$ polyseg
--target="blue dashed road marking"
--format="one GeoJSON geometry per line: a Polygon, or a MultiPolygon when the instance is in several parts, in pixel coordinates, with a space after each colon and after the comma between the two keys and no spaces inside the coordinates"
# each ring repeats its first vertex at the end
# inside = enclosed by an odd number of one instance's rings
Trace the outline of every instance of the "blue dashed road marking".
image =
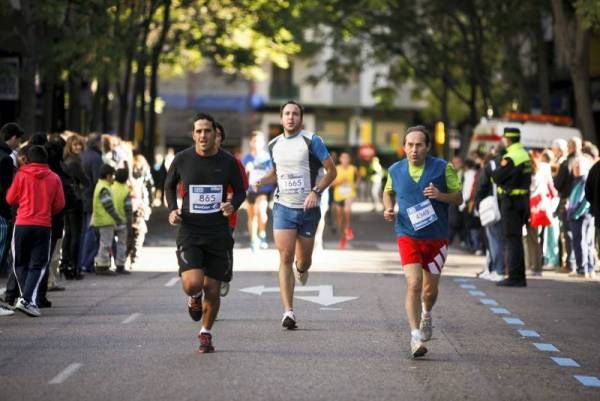
{"type": "Polygon", "coordinates": [[[551,357],[551,358],[554,362],[560,366],[565,367],[580,367],[580,365],[574,360],[570,358],[558,357],[551,357]]]}
{"type": "Polygon", "coordinates": [[[473,291],[469,291],[470,295],[475,296],[486,296],[486,294],[484,292],[475,290],[471,290],[473,291]]]}
{"type": "Polygon", "coordinates": [[[460,287],[464,289],[476,289],[477,287],[475,285],[471,284],[461,284],[460,287]]]}
{"type": "Polygon", "coordinates": [[[524,337],[538,337],[540,336],[536,331],[532,330],[518,330],[519,333],[524,337]]]}
{"type": "Polygon", "coordinates": [[[594,376],[575,375],[574,377],[581,383],[585,386],[590,387],[600,387],[600,379],[594,376]]]}
{"type": "Polygon", "coordinates": [[[559,352],[559,349],[554,346],[554,345],[547,343],[533,343],[533,344],[539,351],[548,352],[559,352]]]}
{"type": "Polygon", "coordinates": [[[487,305],[497,306],[499,304],[495,301],[496,300],[483,298],[479,300],[482,304],[487,305]]]}
{"type": "Polygon", "coordinates": [[[502,315],[506,314],[506,315],[510,314],[509,310],[508,310],[504,308],[495,307],[491,307],[490,309],[493,313],[498,315],[502,315]]]}
{"type": "Polygon", "coordinates": [[[454,281],[460,283],[462,282],[463,283],[471,282],[473,279],[467,278],[455,278],[454,281]]]}
{"type": "Polygon", "coordinates": [[[524,322],[521,320],[517,318],[505,317],[503,317],[503,319],[507,324],[514,325],[524,325],[524,322]]]}

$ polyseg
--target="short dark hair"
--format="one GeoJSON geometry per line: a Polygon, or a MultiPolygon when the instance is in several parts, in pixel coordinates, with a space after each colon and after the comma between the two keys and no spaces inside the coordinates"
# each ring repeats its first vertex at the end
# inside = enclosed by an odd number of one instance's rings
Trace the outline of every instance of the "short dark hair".
{"type": "Polygon", "coordinates": [[[0,129],[0,139],[6,142],[7,141],[14,137],[21,138],[26,134],[24,132],[18,124],[13,122],[11,122],[3,125],[0,129]]]}
{"type": "Polygon", "coordinates": [[[34,134],[29,138],[28,143],[34,145],[44,145],[48,142],[48,138],[46,134],[44,133],[39,132],[34,134]]]}
{"type": "Polygon", "coordinates": [[[407,135],[413,132],[420,132],[424,134],[425,138],[425,142],[426,146],[429,146],[431,142],[431,136],[429,132],[425,126],[423,125],[417,125],[408,128],[405,133],[403,142],[405,145],[407,135]]]}
{"type": "Polygon", "coordinates": [[[215,122],[215,129],[218,133],[220,130],[221,134],[222,141],[225,141],[226,135],[224,128],[219,122],[215,122]]]}
{"type": "Polygon", "coordinates": [[[284,108],[288,105],[290,104],[295,105],[299,108],[301,119],[303,119],[303,117],[304,109],[302,105],[297,102],[293,100],[287,100],[280,108],[280,116],[282,116],[284,108]]]}
{"type": "Polygon", "coordinates": [[[39,163],[48,164],[48,154],[46,150],[43,146],[39,145],[31,145],[27,150],[26,156],[29,163],[39,163]]]}
{"type": "Polygon", "coordinates": [[[111,166],[108,164],[103,164],[100,168],[99,173],[99,177],[100,179],[104,179],[108,176],[112,175],[115,173],[115,169],[111,166]]]}
{"type": "Polygon", "coordinates": [[[196,121],[201,120],[207,120],[211,122],[213,128],[216,132],[216,121],[212,115],[206,113],[200,112],[194,116],[193,121],[193,125],[196,121]]]}
{"type": "Polygon", "coordinates": [[[127,168],[120,168],[115,171],[115,180],[120,183],[124,183],[127,182],[129,174],[129,172],[127,168]]]}

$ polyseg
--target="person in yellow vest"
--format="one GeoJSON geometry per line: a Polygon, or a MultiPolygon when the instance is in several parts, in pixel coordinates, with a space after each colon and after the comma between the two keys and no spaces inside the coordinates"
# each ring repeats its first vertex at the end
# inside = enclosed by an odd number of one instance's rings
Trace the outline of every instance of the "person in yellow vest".
{"type": "Polygon", "coordinates": [[[103,164],[99,171],[99,179],[94,189],[92,203],[92,212],[91,225],[99,232],[99,248],[94,260],[96,274],[110,274],[112,247],[116,226],[122,226],[126,223],[118,214],[115,207],[112,190],[112,185],[114,181],[114,177],[115,171],[113,167],[107,164],[103,164]]]}
{"type": "Polygon", "coordinates": [[[126,225],[117,225],[115,229],[116,245],[116,253],[115,258],[116,272],[119,274],[130,274],[125,268],[127,257],[127,252],[128,236],[132,234],[133,212],[131,189],[128,183],[129,175],[129,170],[126,168],[118,168],[115,173],[115,180],[111,187],[115,209],[120,219],[126,223],[126,225]]]}
{"type": "Polygon", "coordinates": [[[340,235],[339,245],[339,249],[345,249],[347,240],[354,240],[354,234],[351,225],[351,217],[352,201],[357,197],[357,186],[360,182],[360,178],[357,167],[351,164],[351,156],[346,152],[342,152],[339,158],[340,163],[336,166],[337,176],[332,185],[334,189],[333,194],[336,216],[336,220],[340,235]]]}
{"type": "Polygon", "coordinates": [[[520,142],[520,129],[513,127],[505,127],[503,134],[503,140],[506,146],[506,152],[503,156],[499,167],[492,172],[492,177],[497,186],[497,193],[499,197],[503,234],[508,263],[508,278],[495,283],[499,286],[526,287],[524,251],[522,239],[522,231],[529,218],[529,202],[532,173],[531,161],[528,153],[520,142]]]}

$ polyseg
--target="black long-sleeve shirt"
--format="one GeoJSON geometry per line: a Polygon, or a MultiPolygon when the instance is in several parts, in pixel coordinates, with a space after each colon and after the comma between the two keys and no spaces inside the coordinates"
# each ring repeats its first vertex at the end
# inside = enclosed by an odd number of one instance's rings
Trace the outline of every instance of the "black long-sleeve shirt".
{"type": "Polygon", "coordinates": [[[585,195],[586,199],[590,202],[591,206],[591,214],[595,217],[596,221],[595,220],[596,227],[600,227],[600,161],[597,161],[592,167],[589,172],[587,178],[585,186],[585,195]]]}
{"type": "Polygon", "coordinates": [[[228,187],[233,188],[233,196],[231,203],[236,211],[240,207],[246,196],[242,175],[234,156],[222,150],[212,156],[199,156],[193,146],[178,153],[175,157],[169,169],[165,182],[165,193],[168,209],[173,210],[177,209],[178,183],[183,183],[183,199],[181,211],[182,225],[187,226],[200,234],[207,234],[229,232],[228,220],[219,209],[221,203],[226,201],[228,187]]]}

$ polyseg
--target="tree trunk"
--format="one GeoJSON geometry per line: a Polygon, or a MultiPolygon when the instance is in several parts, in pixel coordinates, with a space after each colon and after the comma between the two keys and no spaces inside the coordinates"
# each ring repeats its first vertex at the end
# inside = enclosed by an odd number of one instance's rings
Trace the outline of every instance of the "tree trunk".
{"type": "Polygon", "coordinates": [[[574,87],[576,108],[576,121],[578,126],[582,131],[583,138],[595,142],[597,141],[597,137],[594,124],[591,102],[589,71],[589,58],[591,34],[589,30],[584,30],[580,19],[577,15],[573,15],[572,18],[567,17],[561,0],[552,0],[552,7],[555,19],[555,36],[558,47],[568,67],[574,87]]]}
{"type": "Polygon", "coordinates": [[[68,107],[68,123],[67,128],[76,132],[81,132],[83,127],[82,124],[82,117],[83,109],[81,106],[81,78],[70,72],[68,79],[69,106],[68,107]]]}
{"type": "Polygon", "coordinates": [[[540,100],[540,106],[542,114],[548,114],[551,112],[550,107],[550,89],[548,50],[548,46],[544,39],[543,30],[543,16],[541,10],[538,15],[538,23],[536,29],[536,35],[538,75],[538,89],[540,100]]]}
{"type": "Polygon", "coordinates": [[[157,131],[157,117],[155,109],[156,105],[156,101],[158,94],[158,71],[161,52],[165,42],[170,26],[170,18],[171,0],[165,0],[164,8],[163,21],[160,38],[153,47],[151,59],[151,69],[149,86],[150,100],[148,110],[148,122],[146,131],[144,137],[143,146],[141,146],[144,156],[151,161],[154,155],[154,150],[157,131]]]}
{"type": "Polygon", "coordinates": [[[21,7],[23,19],[22,25],[20,24],[19,29],[24,41],[23,51],[20,63],[19,92],[19,113],[18,121],[20,125],[24,130],[26,134],[33,134],[36,128],[35,121],[36,99],[35,87],[36,57],[35,46],[36,42],[35,25],[32,20],[31,2],[27,0],[21,2],[21,7]]]}

